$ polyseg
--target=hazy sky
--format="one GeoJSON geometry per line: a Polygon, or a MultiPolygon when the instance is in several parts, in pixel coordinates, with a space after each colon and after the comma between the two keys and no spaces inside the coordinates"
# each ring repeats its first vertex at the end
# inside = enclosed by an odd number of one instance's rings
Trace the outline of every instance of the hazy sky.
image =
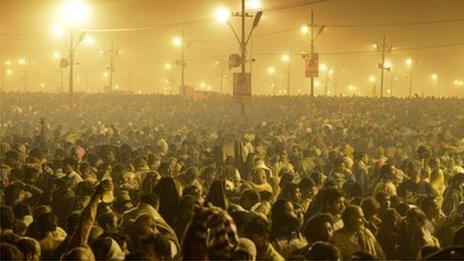
{"type": "MultiPolygon", "coordinates": [[[[276,7],[312,1],[296,0],[261,0],[265,12],[253,38],[252,53],[256,61],[253,65],[253,94],[270,94],[272,79],[267,72],[268,66],[274,66],[277,72],[275,78],[278,90],[286,90],[286,68],[279,59],[283,53],[291,54],[291,92],[308,92],[309,81],[303,78],[303,61],[299,54],[309,49],[308,38],[302,35],[299,30],[302,25],[308,23],[310,10],[314,10],[316,23],[328,25],[316,43],[316,51],[320,52],[320,60],[336,70],[328,85],[332,93],[336,85],[339,91],[348,94],[347,85],[356,85],[362,93],[371,93],[367,77],[374,75],[377,79],[381,76],[377,66],[381,56],[372,49],[372,44],[379,42],[383,34],[387,34],[387,42],[397,49],[387,57],[393,64],[393,72],[386,75],[386,87],[390,88],[392,78],[398,78],[393,84],[394,95],[406,95],[408,91],[408,72],[403,61],[410,56],[417,62],[414,78],[414,90],[430,95],[435,91],[429,75],[436,73],[441,94],[464,95],[464,86],[460,88],[453,86],[454,79],[464,80],[464,0],[333,0],[305,6],[272,10],[276,7]],[[462,19],[456,22],[397,26],[367,26],[377,24],[401,24],[413,22],[450,20],[448,19],[462,19]],[[428,48],[441,44],[441,48],[428,48]]],[[[184,29],[187,40],[194,41],[187,52],[188,66],[186,70],[186,82],[198,88],[201,82],[217,91],[219,87],[220,67],[214,63],[239,50],[232,32],[226,25],[216,23],[212,17],[216,7],[224,6],[239,12],[240,0],[88,0],[92,12],[85,29],[123,29],[148,28],[144,30],[113,32],[95,32],[88,34],[96,40],[93,46],[80,46],[77,53],[78,66],[76,75],[80,76],[77,90],[101,91],[106,81],[103,76],[108,59],[98,53],[100,49],[109,47],[111,41],[124,52],[116,60],[115,82],[121,89],[148,92],[164,92],[166,74],[164,64],[179,59],[180,51],[172,46],[171,39],[184,29]]],[[[31,90],[44,82],[46,90],[56,90],[60,83],[60,70],[52,55],[56,51],[67,53],[63,43],[52,36],[51,27],[58,22],[56,11],[61,1],[55,0],[1,0],[1,59],[15,61],[22,57],[34,60],[32,65],[28,67],[28,77],[31,90]]],[[[5,78],[7,88],[22,88],[23,69],[16,64],[11,67],[13,73],[5,78]]],[[[172,76],[175,81],[179,80],[179,70],[175,69],[172,76]]],[[[232,23],[236,30],[240,29],[237,17],[232,23]]],[[[228,80],[224,80],[224,91],[230,91],[228,80]]],[[[316,88],[316,94],[322,94],[323,86],[316,88]]]]}

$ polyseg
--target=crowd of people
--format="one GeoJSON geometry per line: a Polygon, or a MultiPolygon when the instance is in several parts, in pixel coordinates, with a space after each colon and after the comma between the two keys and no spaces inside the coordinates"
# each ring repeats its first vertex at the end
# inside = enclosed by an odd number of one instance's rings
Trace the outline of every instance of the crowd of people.
{"type": "Polygon", "coordinates": [[[248,100],[233,100],[229,97],[215,97],[204,100],[186,100],[176,96],[100,94],[77,94],[71,107],[67,94],[22,93],[1,93],[1,186],[0,244],[1,260],[331,260],[418,259],[443,260],[464,259],[464,100],[455,98],[423,99],[340,97],[254,97],[248,100]]]}

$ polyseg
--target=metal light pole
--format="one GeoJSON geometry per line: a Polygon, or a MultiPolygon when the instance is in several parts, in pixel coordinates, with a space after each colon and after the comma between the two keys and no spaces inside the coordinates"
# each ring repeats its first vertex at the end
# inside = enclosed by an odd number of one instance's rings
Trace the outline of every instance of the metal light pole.
{"type": "MultiPolygon", "coordinates": [[[[312,60],[314,56],[314,13],[312,9],[311,12],[311,16],[310,35],[310,56],[312,60]]],[[[310,96],[313,97],[314,97],[314,79],[313,75],[311,75],[310,80],[310,96]]]]}

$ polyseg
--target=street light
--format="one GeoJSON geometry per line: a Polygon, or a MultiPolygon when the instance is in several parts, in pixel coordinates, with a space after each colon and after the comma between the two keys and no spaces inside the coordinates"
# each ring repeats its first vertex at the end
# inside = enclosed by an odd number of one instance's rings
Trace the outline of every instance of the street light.
{"type": "Polygon", "coordinates": [[[54,53],[53,51],[53,58],[57,60],[61,58],[61,54],[59,52],[55,51],[54,53]]]}
{"type": "Polygon", "coordinates": [[[168,62],[164,64],[165,71],[166,70],[169,74],[169,79],[168,77],[167,81],[169,85],[169,92],[171,96],[172,94],[172,69],[171,71],[172,67],[172,64],[168,62]]]}
{"type": "Polygon", "coordinates": [[[82,24],[87,21],[89,17],[90,11],[89,7],[86,2],[78,0],[68,0],[59,7],[58,13],[61,20],[71,27],[82,24]]]}
{"type": "Polygon", "coordinates": [[[430,77],[433,82],[435,84],[437,99],[439,96],[438,80],[438,75],[434,73],[434,75],[433,73],[430,77]]]}
{"type": "MultiPolygon", "coordinates": [[[[89,6],[86,2],[79,0],[66,0],[58,9],[58,15],[60,22],[60,26],[53,27],[53,32],[55,36],[59,37],[63,37],[67,31],[69,34],[69,42],[66,46],[69,52],[68,59],[60,63],[61,68],[70,67],[69,76],[69,84],[70,104],[72,109],[73,103],[73,94],[74,88],[73,84],[74,70],[74,58],[75,52],[78,46],[85,38],[86,33],[81,31],[77,31],[77,26],[81,25],[87,21],[90,15],[90,10],[89,6]],[[75,31],[79,33],[79,38],[76,44],[74,40],[74,35],[75,31]],[[64,24],[65,28],[62,28],[64,24]]],[[[86,40],[87,42],[90,40],[86,40]]]]}
{"type": "Polygon", "coordinates": [[[310,30],[309,26],[305,25],[304,25],[300,28],[300,32],[305,35],[308,35],[310,31],[310,30]]]}
{"type": "Polygon", "coordinates": [[[271,74],[272,78],[272,82],[271,86],[272,88],[273,96],[275,96],[276,90],[276,89],[275,73],[276,73],[275,67],[271,66],[272,67],[268,67],[267,71],[270,76],[271,74]]]}
{"type": "Polygon", "coordinates": [[[229,9],[225,7],[220,7],[216,9],[214,14],[215,16],[216,21],[217,21],[221,23],[226,23],[230,21],[231,13],[229,9]]]}
{"type": "Polygon", "coordinates": [[[24,67],[24,77],[23,75],[24,81],[24,91],[28,90],[27,89],[28,76],[28,72],[27,67],[32,64],[32,61],[30,61],[28,62],[25,58],[22,58],[18,59],[18,64],[24,67]]]}
{"type": "Polygon", "coordinates": [[[287,64],[287,95],[290,96],[290,83],[291,69],[290,56],[287,54],[285,54],[281,56],[281,61],[287,64]]]}
{"type": "Polygon", "coordinates": [[[181,37],[176,36],[176,38],[175,36],[172,40],[173,45],[177,47],[182,46],[182,42],[183,42],[181,37]]]}
{"type": "Polygon", "coordinates": [[[409,91],[409,95],[410,99],[412,97],[413,83],[413,76],[414,62],[412,58],[407,58],[405,61],[406,66],[409,68],[409,78],[410,82],[409,91]]]}
{"type": "Polygon", "coordinates": [[[4,65],[7,66],[13,65],[11,64],[13,63],[9,60],[5,60],[7,61],[4,61],[4,65]]]}

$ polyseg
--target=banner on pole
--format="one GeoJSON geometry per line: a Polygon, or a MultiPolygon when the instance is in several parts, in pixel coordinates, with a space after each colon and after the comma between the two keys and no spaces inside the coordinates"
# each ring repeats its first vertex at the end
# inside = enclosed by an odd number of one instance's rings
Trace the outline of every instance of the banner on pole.
{"type": "Polygon", "coordinates": [[[251,73],[234,73],[233,76],[233,96],[236,97],[250,97],[251,95],[251,73]]]}
{"type": "Polygon", "coordinates": [[[319,75],[319,57],[317,53],[314,53],[312,56],[309,54],[303,56],[303,57],[305,60],[305,77],[308,78],[317,78],[319,75]]]}

